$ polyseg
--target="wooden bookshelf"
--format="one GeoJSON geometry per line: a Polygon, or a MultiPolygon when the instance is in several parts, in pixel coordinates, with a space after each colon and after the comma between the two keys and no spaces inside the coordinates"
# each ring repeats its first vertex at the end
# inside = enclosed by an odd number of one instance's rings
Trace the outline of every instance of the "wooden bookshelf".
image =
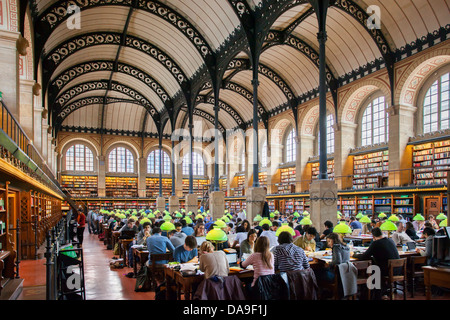
{"type": "Polygon", "coordinates": [[[259,172],[259,183],[261,187],[266,187],[267,185],[267,172],[259,172]]]}
{"type": "Polygon", "coordinates": [[[0,241],[0,252],[3,251],[7,251],[8,249],[7,243],[8,227],[8,216],[7,212],[8,200],[8,182],[6,185],[0,186],[0,241]]]}
{"type": "MultiPolygon", "coordinates": [[[[199,196],[203,196],[205,190],[210,183],[208,179],[193,179],[193,193],[198,195],[199,196]]],[[[183,188],[183,194],[185,195],[189,193],[189,179],[184,179],[182,180],[183,188]]]]}
{"type": "MultiPolygon", "coordinates": [[[[159,197],[159,178],[146,178],[146,197],[149,198],[155,198],[159,197]]],[[[162,194],[164,197],[168,197],[171,195],[172,189],[172,179],[167,178],[163,178],[162,181],[162,194]]]]}
{"type": "Polygon", "coordinates": [[[278,186],[278,194],[286,194],[295,193],[296,168],[295,167],[292,167],[288,168],[281,168],[280,171],[280,183],[278,186]]]}
{"type": "Polygon", "coordinates": [[[346,216],[351,216],[356,214],[357,207],[356,200],[356,196],[342,196],[338,198],[340,199],[339,200],[337,208],[339,212],[340,210],[342,214],[346,216]]]}
{"type": "MultiPolygon", "coordinates": [[[[319,162],[315,162],[311,163],[311,174],[312,180],[314,180],[318,179],[318,176],[320,172],[320,167],[319,162]]],[[[328,160],[327,163],[327,174],[329,179],[334,179],[334,160],[328,160]]]]}
{"type": "Polygon", "coordinates": [[[246,201],[244,200],[231,200],[230,202],[229,200],[229,205],[228,209],[231,213],[235,213],[241,210],[245,210],[246,208],[246,201]]]}
{"type": "Polygon", "coordinates": [[[137,189],[137,185],[138,179],[135,177],[106,177],[106,197],[123,198],[136,198],[138,195],[137,189]]]}
{"type": "Polygon", "coordinates": [[[219,187],[222,192],[224,192],[225,196],[227,196],[227,180],[226,178],[222,178],[220,179],[219,180],[219,187]]]}
{"type": "Polygon", "coordinates": [[[356,212],[358,213],[360,212],[364,214],[370,214],[370,216],[373,212],[373,210],[374,204],[373,206],[374,201],[372,196],[362,196],[356,198],[356,207],[357,205],[356,212]]]}
{"type": "Polygon", "coordinates": [[[97,197],[98,193],[98,180],[97,176],[89,176],[65,175],[61,175],[61,186],[67,189],[72,196],[72,197],[77,198],[97,197]]]}
{"type": "Polygon", "coordinates": [[[360,155],[354,157],[354,164],[353,189],[371,189],[383,187],[387,182],[389,166],[389,157],[388,150],[376,152],[360,155]]]}
{"type": "Polygon", "coordinates": [[[244,196],[245,194],[245,177],[244,175],[240,175],[235,177],[237,180],[237,187],[236,187],[232,189],[233,193],[233,196],[244,196]]]}
{"type": "Polygon", "coordinates": [[[275,200],[268,200],[269,212],[274,212],[276,209],[276,204],[275,200]]]}
{"type": "Polygon", "coordinates": [[[397,214],[402,214],[403,216],[408,215],[412,216],[416,213],[417,203],[416,205],[417,199],[417,195],[413,194],[414,195],[392,195],[392,213],[397,214]]]}
{"type": "Polygon", "coordinates": [[[389,195],[385,196],[374,196],[373,205],[373,211],[374,215],[378,215],[379,213],[383,212],[386,214],[391,214],[392,212],[392,195],[389,195]]]}
{"type": "Polygon", "coordinates": [[[446,178],[447,176],[447,172],[450,168],[450,140],[444,140],[442,141],[425,143],[413,146],[413,176],[414,184],[419,186],[424,185],[445,185],[447,182],[446,178]]]}

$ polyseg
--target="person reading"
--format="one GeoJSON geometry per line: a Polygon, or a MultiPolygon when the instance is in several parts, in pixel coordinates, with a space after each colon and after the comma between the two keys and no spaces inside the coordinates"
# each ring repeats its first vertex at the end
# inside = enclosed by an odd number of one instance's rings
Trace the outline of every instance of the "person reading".
{"type": "Polygon", "coordinates": [[[190,261],[196,257],[197,257],[198,254],[196,237],[192,236],[187,236],[185,239],[185,243],[175,248],[173,255],[174,257],[174,261],[180,262],[181,263],[185,263],[190,261]]]}

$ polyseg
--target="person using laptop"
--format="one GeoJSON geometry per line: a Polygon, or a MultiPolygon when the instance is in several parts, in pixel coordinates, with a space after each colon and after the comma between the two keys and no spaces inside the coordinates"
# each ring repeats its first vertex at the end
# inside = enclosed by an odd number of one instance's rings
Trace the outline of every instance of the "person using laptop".
{"type": "Polygon", "coordinates": [[[362,230],[362,225],[353,215],[350,219],[350,223],[349,225],[352,230],[353,230],[357,229],[362,230]]]}
{"type": "Polygon", "coordinates": [[[403,223],[401,222],[397,222],[397,231],[392,234],[392,239],[396,245],[402,245],[407,243],[408,242],[412,242],[413,240],[405,233],[405,229],[403,223]]]}
{"type": "Polygon", "coordinates": [[[317,232],[317,230],[313,227],[309,227],[303,236],[297,237],[294,241],[293,243],[299,247],[306,251],[310,251],[314,252],[316,249],[316,243],[315,239],[317,232]]]}
{"type": "Polygon", "coordinates": [[[132,219],[128,219],[126,224],[119,230],[120,232],[120,238],[125,238],[123,237],[131,238],[129,237],[133,234],[133,237],[131,237],[132,239],[138,232],[138,228],[135,224],[135,221],[132,219]]]}
{"type": "Polygon", "coordinates": [[[190,261],[196,257],[198,256],[197,243],[196,238],[193,236],[187,236],[183,245],[181,245],[175,248],[173,255],[174,257],[174,261],[180,262],[181,263],[185,263],[190,261]]]}
{"type": "Polygon", "coordinates": [[[407,223],[406,221],[406,228],[405,233],[414,241],[418,239],[419,239],[419,237],[416,232],[416,231],[412,222],[408,221],[407,223]]]}
{"type": "Polygon", "coordinates": [[[279,244],[276,236],[276,232],[271,230],[269,224],[263,224],[262,228],[263,230],[263,231],[260,235],[260,237],[267,237],[269,238],[270,246],[271,247],[277,246],[279,244]]]}
{"type": "Polygon", "coordinates": [[[433,241],[434,237],[436,234],[435,230],[431,227],[426,227],[423,231],[422,235],[425,239],[425,248],[416,248],[416,252],[421,254],[419,255],[424,256],[428,257],[427,258],[427,263],[430,264],[432,256],[433,241]]]}

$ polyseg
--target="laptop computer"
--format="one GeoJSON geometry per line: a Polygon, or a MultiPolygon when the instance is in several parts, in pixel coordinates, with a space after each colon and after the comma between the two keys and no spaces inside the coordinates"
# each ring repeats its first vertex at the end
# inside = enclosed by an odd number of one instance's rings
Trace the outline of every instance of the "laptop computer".
{"type": "Polygon", "coordinates": [[[126,230],[122,231],[120,236],[118,237],[121,239],[133,239],[135,236],[136,235],[134,231],[132,230],[126,230]]]}
{"type": "Polygon", "coordinates": [[[235,253],[227,253],[226,256],[230,267],[231,266],[236,266],[238,265],[237,260],[238,256],[237,258],[237,252],[233,252],[235,253]]]}
{"type": "Polygon", "coordinates": [[[414,242],[407,242],[406,244],[408,248],[408,251],[415,251],[416,247],[416,243],[414,242]]]}
{"type": "Polygon", "coordinates": [[[352,236],[359,236],[362,230],[363,229],[354,229],[352,232],[352,236]]]}

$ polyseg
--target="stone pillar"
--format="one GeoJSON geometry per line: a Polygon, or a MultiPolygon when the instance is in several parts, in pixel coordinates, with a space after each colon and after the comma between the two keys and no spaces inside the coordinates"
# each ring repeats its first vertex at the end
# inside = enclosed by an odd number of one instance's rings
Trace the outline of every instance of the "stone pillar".
{"type": "Polygon", "coordinates": [[[253,221],[254,217],[259,214],[261,215],[263,210],[263,206],[266,198],[266,190],[262,187],[249,187],[246,196],[247,207],[246,212],[246,217],[248,221],[253,221]]]}
{"type": "MultiPolygon", "coordinates": [[[[164,197],[157,197],[156,200],[156,207],[159,211],[164,212],[162,211],[166,210],[166,198],[164,197]]],[[[170,213],[172,213],[171,211],[170,213]]]]}
{"type": "Polygon", "coordinates": [[[334,165],[334,172],[335,180],[338,186],[339,190],[350,188],[352,187],[353,163],[353,158],[349,156],[350,150],[356,146],[356,131],[357,125],[353,123],[345,122],[341,121],[339,125],[334,127],[335,133],[335,142],[334,165]]]}
{"type": "Polygon", "coordinates": [[[0,30],[0,68],[1,72],[0,83],[0,90],[2,93],[2,100],[16,119],[20,119],[19,100],[20,102],[19,79],[19,63],[18,40],[21,38],[20,33],[0,30]]]}
{"type": "Polygon", "coordinates": [[[138,197],[143,198],[147,197],[146,196],[146,183],[147,165],[146,158],[142,157],[138,158],[139,163],[138,180],[138,197]]]}
{"type": "Polygon", "coordinates": [[[314,227],[321,233],[324,229],[324,222],[328,220],[331,221],[336,221],[337,205],[337,185],[334,180],[314,180],[310,185],[310,216],[314,227]]]}
{"type": "MultiPolygon", "coordinates": [[[[309,190],[310,186],[310,182],[312,177],[310,167],[308,163],[310,156],[314,154],[314,145],[315,137],[311,135],[300,135],[297,146],[298,147],[297,151],[296,172],[296,180],[300,182],[300,192],[305,192],[309,190]]],[[[297,192],[297,186],[296,189],[297,192]]]]}
{"type": "Polygon", "coordinates": [[[169,197],[169,212],[171,212],[171,213],[180,209],[180,204],[179,197],[175,195],[173,195],[169,197]]]}
{"type": "Polygon", "coordinates": [[[414,136],[414,115],[417,109],[416,107],[398,105],[398,106],[389,107],[389,137],[388,141],[389,153],[389,175],[388,186],[390,187],[406,185],[412,183],[412,146],[408,146],[409,138],[410,137],[414,136]]]}
{"type": "Polygon", "coordinates": [[[30,80],[20,79],[20,105],[19,118],[18,120],[21,126],[24,130],[26,134],[30,139],[34,139],[34,132],[33,128],[34,124],[33,118],[34,114],[33,105],[34,100],[33,89],[35,82],[34,80],[30,80]]]}
{"type": "Polygon", "coordinates": [[[176,171],[175,190],[176,194],[179,198],[183,197],[183,180],[182,163],[177,163],[176,166],[176,171]]]}
{"type": "Polygon", "coordinates": [[[210,193],[209,202],[209,207],[210,213],[214,221],[215,221],[220,218],[224,215],[225,207],[225,197],[224,192],[220,191],[214,191],[210,193]]]}
{"type": "Polygon", "coordinates": [[[48,127],[47,120],[43,119],[42,120],[43,124],[42,122],[41,140],[42,144],[41,145],[41,154],[44,160],[47,159],[48,149],[48,144],[47,131],[48,127]]]}
{"type": "MultiPolygon", "coordinates": [[[[41,106],[37,106],[35,103],[34,112],[34,127],[33,140],[33,144],[37,150],[42,150],[42,113],[44,110],[41,106]]],[[[36,96],[35,100],[39,99],[36,96]]]]}
{"type": "Polygon", "coordinates": [[[185,208],[186,212],[192,211],[195,215],[197,213],[198,209],[198,198],[197,194],[186,194],[185,199],[185,208]]]}
{"type": "Polygon", "coordinates": [[[104,156],[98,156],[98,197],[106,197],[106,160],[105,162],[106,157],[104,156]]]}

